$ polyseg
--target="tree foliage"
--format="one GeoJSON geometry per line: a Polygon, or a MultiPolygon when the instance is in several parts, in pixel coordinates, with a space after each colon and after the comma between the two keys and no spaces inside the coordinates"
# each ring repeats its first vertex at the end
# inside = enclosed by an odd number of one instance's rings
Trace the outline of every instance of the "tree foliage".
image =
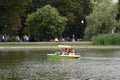
{"type": "Polygon", "coordinates": [[[26,32],[30,34],[41,38],[41,40],[48,40],[52,39],[56,37],[59,37],[62,33],[66,25],[66,23],[67,19],[65,17],[61,17],[59,13],[56,8],[51,7],[50,5],[47,5],[39,9],[36,10],[38,11],[31,13],[33,14],[28,15],[28,18],[26,19],[26,23],[28,27],[25,28],[25,32],[26,32]]]}
{"type": "Polygon", "coordinates": [[[114,30],[118,25],[118,21],[117,23],[116,17],[118,12],[117,5],[115,4],[111,4],[113,3],[109,0],[105,0],[107,1],[103,0],[105,1],[100,3],[93,9],[93,11],[90,15],[86,17],[87,21],[87,27],[85,31],[85,38],[88,39],[89,39],[93,36],[98,36],[96,35],[100,34],[113,33],[111,32],[113,28],[114,30]]]}
{"type": "Polygon", "coordinates": [[[120,0],[118,0],[118,11],[117,20],[120,20],[120,0]]]}
{"type": "Polygon", "coordinates": [[[1,33],[9,33],[10,34],[11,33],[12,35],[13,31],[17,31],[18,30],[16,29],[21,27],[21,19],[20,18],[23,13],[25,9],[25,5],[27,5],[27,3],[28,3],[32,0],[0,0],[0,23],[1,21],[0,25],[0,29],[1,33]]]}
{"type": "Polygon", "coordinates": [[[66,26],[64,31],[63,34],[65,37],[71,36],[71,35],[75,34],[77,37],[78,38],[82,37],[80,38],[82,38],[84,34],[83,33],[86,26],[86,23],[82,24],[81,25],[81,21],[84,20],[84,22],[86,22],[85,18],[87,14],[88,15],[92,10],[92,9],[91,5],[90,0],[33,0],[33,2],[27,6],[27,11],[28,13],[32,13],[32,12],[36,11],[37,8],[40,8],[47,4],[49,4],[54,7],[57,8],[58,12],[59,10],[60,15],[67,17],[68,21],[67,22],[67,26],[66,26]]]}
{"type": "Polygon", "coordinates": [[[1,21],[0,26],[0,32],[3,33],[15,34],[20,29],[22,33],[23,28],[22,27],[26,26],[24,25],[26,17],[26,15],[34,12],[38,9],[36,8],[41,8],[46,5],[49,4],[53,7],[57,8],[58,12],[59,10],[60,15],[64,16],[66,17],[68,21],[67,22],[67,26],[66,26],[64,31],[63,34],[65,37],[70,36],[74,34],[78,37],[83,37],[83,33],[86,26],[86,23],[82,24],[81,25],[81,20],[84,20],[85,23],[85,16],[89,14],[92,10],[92,9],[91,5],[90,0],[0,0],[0,23],[1,21]],[[26,11],[26,13],[23,12],[26,11]],[[22,19],[21,17],[22,15],[22,19]]]}

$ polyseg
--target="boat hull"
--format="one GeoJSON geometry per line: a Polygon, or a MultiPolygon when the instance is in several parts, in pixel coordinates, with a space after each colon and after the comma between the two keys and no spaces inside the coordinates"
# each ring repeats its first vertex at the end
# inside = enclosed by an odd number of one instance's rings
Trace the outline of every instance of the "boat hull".
{"type": "Polygon", "coordinates": [[[61,55],[51,54],[47,54],[48,59],[49,58],[56,59],[76,59],[80,57],[79,55],[61,55]]]}

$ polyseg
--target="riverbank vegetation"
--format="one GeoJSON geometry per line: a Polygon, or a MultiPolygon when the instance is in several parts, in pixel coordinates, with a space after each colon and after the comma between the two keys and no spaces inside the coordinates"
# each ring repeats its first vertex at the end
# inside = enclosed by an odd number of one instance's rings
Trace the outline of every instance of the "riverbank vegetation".
{"type": "Polygon", "coordinates": [[[86,17],[87,22],[87,26],[85,32],[85,39],[90,40],[91,40],[93,36],[98,36],[100,34],[107,35],[105,34],[119,33],[120,31],[120,24],[119,20],[116,19],[118,12],[118,5],[114,4],[109,0],[104,0],[104,3],[102,3],[96,4],[98,5],[94,8],[92,13],[86,17]]]}
{"type": "Polygon", "coordinates": [[[86,17],[87,22],[87,26],[85,32],[85,39],[90,40],[94,41],[93,42],[93,44],[98,45],[120,45],[120,25],[119,16],[119,12],[118,5],[114,4],[109,0],[105,0],[104,3],[101,3],[101,2],[94,8],[92,13],[86,17]]]}
{"type": "Polygon", "coordinates": [[[105,34],[107,35],[103,34],[105,35],[102,34],[101,35],[97,35],[99,36],[93,38],[93,44],[98,45],[120,45],[120,34],[105,34]]]}

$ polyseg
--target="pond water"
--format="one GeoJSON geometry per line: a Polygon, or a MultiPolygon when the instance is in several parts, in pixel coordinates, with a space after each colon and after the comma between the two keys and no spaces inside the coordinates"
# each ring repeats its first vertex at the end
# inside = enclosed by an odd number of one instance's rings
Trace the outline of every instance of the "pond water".
{"type": "Polygon", "coordinates": [[[48,59],[46,55],[47,54],[52,53],[57,50],[40,50],[42,49],[38,50],[25,49],[23,50],[0,50],[0,80],[120,80],[120,50],[116,49],[76,49],[76,53],[82,56],[80,57],[82,58],[74,59],[48,59]]]}

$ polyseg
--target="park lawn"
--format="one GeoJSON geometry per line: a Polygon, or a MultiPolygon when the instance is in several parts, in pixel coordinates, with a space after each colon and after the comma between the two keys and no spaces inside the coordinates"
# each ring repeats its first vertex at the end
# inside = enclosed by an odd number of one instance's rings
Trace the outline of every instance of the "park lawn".
{"type": "Polygon", "coordinates": [[[63,45],[76,46],[91,46],[94,45],[90,42],[3,42],[5,43],[2,42],[1,41],[0,46],[54,46],[63,45]]]}

